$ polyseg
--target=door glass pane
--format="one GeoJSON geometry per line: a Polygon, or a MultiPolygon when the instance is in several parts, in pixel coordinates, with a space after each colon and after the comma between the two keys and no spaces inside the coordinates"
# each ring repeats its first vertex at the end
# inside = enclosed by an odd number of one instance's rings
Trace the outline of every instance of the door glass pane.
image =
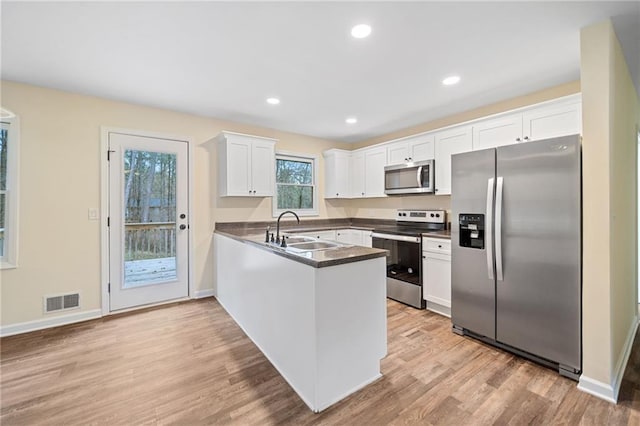
{"type": "Polygon", "coordinates": [[[149,151],[126,150],[124,157],[124,214],[125,218],[124,247],[124,281],[123,288],[137,287],[175,280],[177,278],[176,267],[176,155],[149,151]]]}

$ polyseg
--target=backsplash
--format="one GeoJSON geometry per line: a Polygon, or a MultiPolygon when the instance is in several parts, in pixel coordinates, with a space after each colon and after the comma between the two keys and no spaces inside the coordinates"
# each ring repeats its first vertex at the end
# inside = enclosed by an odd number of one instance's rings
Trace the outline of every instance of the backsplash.
{"type": "Polygon", "coordinates": [[[451,196],[415,195],[413,196],[393,196],[382,198],[375,198],[351,200],[351,204],[348,208],[348,216],[356,218],[394,219],[396,214],[396,209],[420,209],[443,210],[447,211],[448,218],[450,216],[451,206],[451,196]]]}

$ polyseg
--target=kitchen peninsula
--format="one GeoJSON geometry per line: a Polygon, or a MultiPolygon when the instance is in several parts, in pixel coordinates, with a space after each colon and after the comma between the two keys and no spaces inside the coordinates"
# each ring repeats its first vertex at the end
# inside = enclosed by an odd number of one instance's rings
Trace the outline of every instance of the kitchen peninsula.
{"type": "Polygon", "coordinates": [[[386,250],[340,244],[325,250],[303,250],[275,248],[264,243],[264,234],[224,231],[216,230],[214,237],[214,253],[216,265],[216,297],[220,303],[309,407],[317,413],[381,377],[380,361],[387,353],[385,267],[386,250]]]}

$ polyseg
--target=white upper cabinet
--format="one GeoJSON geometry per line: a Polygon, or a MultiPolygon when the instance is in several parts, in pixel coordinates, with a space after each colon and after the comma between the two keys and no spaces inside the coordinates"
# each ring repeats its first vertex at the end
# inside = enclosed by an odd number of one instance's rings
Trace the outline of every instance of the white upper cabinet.
{"type": "Polygon", "coordinates": [[[479,150],[517,143],[522,141],[522,113],[517,113],[479,122],[473,125],[473,150],[479,150]]]}
{"type": "Polygon", "coordinates": [[[361,198],[365,197],[365,156],[364,152],[355,152],[351,155],[350,162],[350,193],[352,198],[361,198]]]}
{"type": "Polygon", "coordinates": [[[518,112],[478,121],[473,124],[473,150],[478,150],[512,144],[575,134],[581,134],[581,99],[579,95],[573,95],[565,98],[529,108],[518,112]]]}
{"type": "Polygon", "coordinates": [[[387,197],[384,192],[385,180],[384,170],[387,160],[387,147],[377,147],[372,149],[367,149],[364,151],[365,157],[365,197],[387,197]]]}
{"type": "Polygon", "coordinates": [[[446,195],[451,194],[451,155],[459,153],[472,151],[472,126],[460,126],[436,133],[435,138],[435,190],[436,195],[446,195]]]}
{"type": "Polygon", "coordinates": [[[275,139],[266,138],[229,132],[223,132],[217,137],[218,143],[218,184],[220,196],[251,196],[260,197],[273,196],[274,186],[273,180],[275,151],[275,139]]]}
{"type": "Polygon", "coordinates": [[[569,101],[537,107],[523,113],[523,141],[537,140],[582,133],[582,119],[581,100],[571,97],[569,101]]]}
{"type": "Polygon", "coordinates": [[[325,164],[325,179],[324,198],[350,198],[351,194],[350,187],[350,152],[336,149],[332,149],[323,153],[325,164]]]}
{"type": "Polygon", "coordinates": [[[387,164],[389,165],[433,159],[434,157],[434,142],[435,138],[433,134],[426,134],[404,139],[400,141],[391,143],[387,147],[387,164]]]}

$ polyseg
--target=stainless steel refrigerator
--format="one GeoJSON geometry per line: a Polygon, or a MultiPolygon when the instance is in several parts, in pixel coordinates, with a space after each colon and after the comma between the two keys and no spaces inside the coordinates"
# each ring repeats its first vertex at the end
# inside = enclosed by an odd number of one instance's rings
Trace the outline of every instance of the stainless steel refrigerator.
{"type": "Polygon", "coordinates": [[[469,335],[558,369],[559,373],[577,380],[581,370],[581,160],[580,137],[576,135],[452,155],[452,293],[451,312],[454,333],[469,335]]]}

